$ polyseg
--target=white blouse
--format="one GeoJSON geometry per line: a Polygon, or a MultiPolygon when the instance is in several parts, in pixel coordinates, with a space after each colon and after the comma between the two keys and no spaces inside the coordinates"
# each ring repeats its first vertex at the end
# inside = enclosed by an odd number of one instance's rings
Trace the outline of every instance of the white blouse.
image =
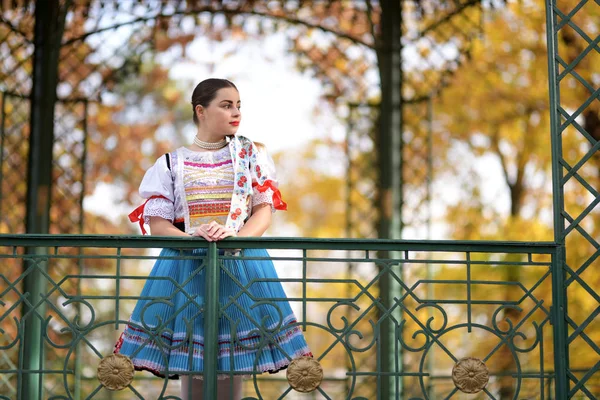
{"type": "MultiPolygon", "coordinates": [[[[197,152],[183,146],[169,154],[170,169],[167,163],[166,155],[159,157],[154,164],[146,171],[139,188],[139,193],[142,198],[149,199],[144,206],[143,215],[144,223],[149,224],[150,217],[157,216],[166,219],[172,223],[177,220],[186,218],[188,208],[186,202],[185,189],[183,185],[183,179],[177,179],[178,163],[184,161],[200,165],[204,164],[208,166],[226,162],[232,159],[230,145],[216,151],[197,152]]],[[[267,188],[264,192],[253,191],[251,198],[253,207],[265,203],[270,204],[272,212],[276,211],[273,205],[273,189],[267,188]]],[[[271,178],[275,177],[275,169],[273,161],[265,150],[261,150],[256,156],[260,158],[262,169],[268,173],[271,178]]],[[[212,178],[210,173],[200,175],[203,179],[193,184],[205,186],[210,185],[222,185],[224,180],[233,184],[234,178],[232,169],[230,177],[220,177],[221,181],[217,182],[212,178]]]]}

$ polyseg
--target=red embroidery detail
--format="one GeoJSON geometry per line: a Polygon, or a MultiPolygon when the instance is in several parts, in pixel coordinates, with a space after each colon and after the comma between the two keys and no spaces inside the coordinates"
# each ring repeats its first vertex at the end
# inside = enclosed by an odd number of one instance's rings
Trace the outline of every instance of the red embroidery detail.
{"type": "Polygon", "coordinates": [[[247,180],[248,179],[244,176],[241,176],[237,183],[237,184],[239,187],[243,187],[247,180]]]}
{"type": "Polygon", "coordinates": [[[287,205],[282,199],[280,191],[276,187],[272,180],[266,180],[261,186],[257,182],[253,182],[252,186],[257,190],[263,194],[267,189],[272,189],[273,193],[272,199],[274,208],[278,210],[287,210],[287,205]]]}
{"type": "MultiPolygon", "coordinates": [[[[134,357],[132,360],[136,371],[147,371],[162,378],[166,377],[161,371],[144,364],[145,360],[141,360],[134,357]]],[[[128,329],[139,332],[145,332],[128,325],[121,334],[113,352],[114,354],[119,354],[124,341],[123,337],[128,329]]],[[[229,354],[223,351],[230,348],[230,341],[226,340],[218,341],[219,349],[219,357],[221,358],[222,354],[229,354]]],[[[204,343],[197,341],[193,341],[193,345],[201,347],[197,351],[196,347],[192,350],[194,355],[199,354],[204,359],[204,343]]],[[[284,336],[289,337],[293,336],[301,332],[298,326],[296,326],[286,332],[284,336]]],[[[257,371],[260,373],[264,372],[275,373],[287,368],[289,366],[286,364],[274,370],[257,371]]],[[[251,336],[244,338],[238,339],[240,342],[260,338],[260,336],[251,336]]],[[[178,343],[182,340],[174,340],[166,335],[161,335],[164,339],[171,340],[171,343],[178,343]]],[[[179,374],[175,373],[168,376],[169,379],[179,379],[179,374]]],[[[304,356],[313,357],[312,352],[308,351],[301,355],[304,356]]],[[[298,321],[293,320],[288,324],[296,324],[298,321]]],[[[274,339],[280,342],[280,336],[274,339]]],[[[186,347],[186,352],[189,352],[186,347]]]]}
{"type": "Polygon", "coordinates": [[[116,354],[118,354],[120,351],[124,341],[123,338],[123,336],[124,332],[122,332],[116,344],[113,352],[116,354]]]}
{"type": "Polygon", "coordinates": [[[242,209],[238,208],[233,212],[232,211],[231,216],[233,220],[237,220],[238,216],[241,215],[241,210],[242,209]]]}
{"type": "Polygon", "coordinates": [[[144,221],[143,214],[145,207],[146,203],[150,200],[156,198],[163,198],[168,200],[169,199],[164,196],[160,195],[155,195],[157,196],[152,196],[149,198],[141,205],[134,210],[128,215],[129,219],[132,223],[139,222],[140,227],[143,235],[146,235],[147,233],[144,227],[144,221]]]}

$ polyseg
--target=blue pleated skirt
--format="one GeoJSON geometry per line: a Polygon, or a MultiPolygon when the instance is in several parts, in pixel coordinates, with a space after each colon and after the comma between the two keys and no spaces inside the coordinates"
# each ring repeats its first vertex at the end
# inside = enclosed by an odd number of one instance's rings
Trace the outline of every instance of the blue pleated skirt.
{"type": "MultiPolygon", "coordinates": [[[[115,347],[115,352],[128,356],[137,370],[147,370],[158,376],[177,379],[180,373],[193,371],[201,373],[204,369],[204,306],[206,249],[199,249],[183,253],[185,259],[175,259],[183,254],[179,250],[163,249],[147,280],[129,321],[115,347]]],[[[218,374],[225,375],[232,371],[253,373],[275,372],[286,367],[295,357],[312,356],[301,330],[288,302],[281,283],[274,281],[277,275],[272,262],[267,259],[255,260],[237,257],[220,261],[219,292],[220,316],[218,322],[218,374]]],[[[265,249],[248,249],[243,251],[244,257],[256,258],[270,257],[265,249]]]]}

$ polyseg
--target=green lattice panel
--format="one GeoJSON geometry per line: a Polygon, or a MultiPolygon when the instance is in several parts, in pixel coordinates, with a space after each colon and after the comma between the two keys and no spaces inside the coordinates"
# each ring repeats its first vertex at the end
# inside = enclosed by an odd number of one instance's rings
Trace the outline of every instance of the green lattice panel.
{"type": "Polygon", "coordinates": [[[594,0],[573,1],[559,0],[549,2],[550,17],[553,21],[553,46],[550,50],[551,72],[551,102],[554,126],[554,159],[557,184],[564,194],[555,205],[558,211],[556,216],[558,224],[557,238],[566,244],[565,258],[566,332],[565,343],[568,360],[567,373],[568,398],[600,398],[598,383],[600,375],[600,318],[600,280],[597,273],[600,263],[600,128],[600,80],[597,75],[600,62],[600,37],[597,24],[600,19],[600,3],[594,0]]]}

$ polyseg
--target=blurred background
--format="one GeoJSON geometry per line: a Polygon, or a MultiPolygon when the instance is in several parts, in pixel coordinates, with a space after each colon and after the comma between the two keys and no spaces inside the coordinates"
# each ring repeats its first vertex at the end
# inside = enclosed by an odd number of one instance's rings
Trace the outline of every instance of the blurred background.
{"type": "MultiPolygon", "coordinates": [[[[551,128],[545,0],[263,1],[94,1],[3,1],[0,17],[0,101],[1,113],[0,234],[43,233],[44,228],[28,214],[28,187],[35,178],[31,171],[50,171],[50,182],[38,200],[48,234],[139,234],[139,226],[130,223],[126,215],[143,201],[136,192],[144,172],[161,154],[192,142],[195,132],[190,101],[193,87],[204,78],[215,77],[231,79],[241,92],[243,120],[238,133],[264,143],[275,160],[287,212],[278,212],[267,236],[328,238],[553,242],[556,238],[556,196],[553,200],[551,128]],[[57,57],[56,100],[50,120],[31,112],[35,44],[41,40],[50,49],[39,57],[57,57]],[[54,33],[42,39],[34,32],[36,8],[58,5],[54,33]]],[[[561,168],[568,178],[553,189],[562,203],[560,218],[573,226],[559,239],[566,241],[566,263],[578,279],[568,289],[570,313],[570,369],[582,382],[570,396],[600,397],[599,251],[600,225],[600,98],[599,2],[595,1],[556,0],[556,53],[559,57],[561,168]]],[[[536,294],[532,314],[542,298],[551,303],[552,287],[544,259],[541,267],[520,270],[487,265],[479,275],[502,282],[521,282],[536,294]]],[[[356,264],[323,269],[314,276],[373,278],[376,267],[356,264]]],[[[433,269],[406,272],[405,279],[457,277],[465,271],[440,263],[433,269]]],[[[551,344],[520,366],[553,369],[551,344]]],[[[515,397],[514,383],[497,379],[494,399],[515,397]]],[[[376,393],[374,381],[366,378],[356,392],[369,399],[376,393]]],[[[439,284],[436,296],[462,296],[461,288],[439,284]]],[[[89,273],[112,273],[110,261],[84,266],[89,273]]],[[[102,288],[74,279],[77,290],[112,290],[112,281],[102,288]]],[[[151,264],[131,261],[131,274],[147,275],[151,264]]],[[[277,264],[282,277],[298,276],[292,262],[277,264]]],[[[18,357],[14,347],[0,358],[7,371],[18,357]]],[[[537,386],[523,389],[519,398],[543,398],[537,386]]],[[[57,269],[57,277],[81,267],[65,260],[57,269]]],[[[0,392],[14,390],[12,379],[0,373],[0,392]]],[[[431,398],[445,398],[451,391],[448,379],[431,398]]],[[[499,355],[498,369],[511,372],[516,367],[499,355]]],[[[313,286],[311,296],[325,296],[333,287],[313,286]]],[[[476,345],[456,331],[457,346],[476,345]]],[[[4,273],[6,283],[17,280],[19,269],[4,273]]],[[[525,311],[504,311],[506,318],[520,319],[525,311]]],[[[332,398],[342,398],[349,389],[341,383],[332,398]]],[[[520,296],[502,286],[502,299],[520,296]]],[[[126,289],[138,293],[141,283],[133,281],[126,289]]],[[[551,327],[547,323],[543,335],[552,344],[551,327]]],[[[111,305],[97,305],[96,311],[109,313],[111,305]]],[[[483,299],[494,294],[489,289],[477,293],[483,299]]],[[[423,358],[405,358],[407,367],[423,358]]],[[[298,293],[298,288],[288,284],[288,293],[298,293]]],[[[476,346],[490,346],[482,336],[476,346]]],[[[365,351],[363,363],[374,362],[365,351]]],[[[37,68],[39,77],[52,72],[37,68]]],[[[340,293],[352,289],[340,284],[340,293]]],[[[406,382],[408,399],[412,383],[406,382]]]]}

